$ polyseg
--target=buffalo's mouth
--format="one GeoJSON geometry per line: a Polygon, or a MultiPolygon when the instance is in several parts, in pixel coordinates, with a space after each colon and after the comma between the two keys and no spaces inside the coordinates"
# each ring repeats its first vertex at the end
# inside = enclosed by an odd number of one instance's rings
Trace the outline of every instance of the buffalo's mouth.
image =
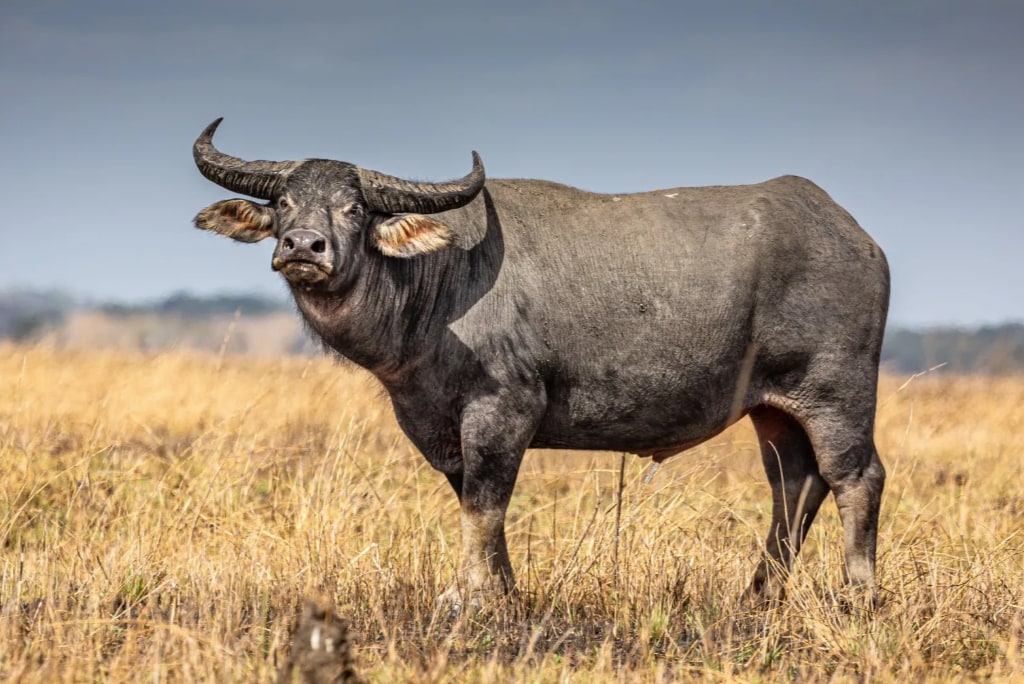
{"type": "Polygon", "coordinates": [[[272,265],[273,269],[279,271],[292,283],[305,285],[317,283],[327,279],[330,275],[329,271],[322,265],[306,261],[297,260],[291,261],[286,261],[275,259],[272,265]]]}

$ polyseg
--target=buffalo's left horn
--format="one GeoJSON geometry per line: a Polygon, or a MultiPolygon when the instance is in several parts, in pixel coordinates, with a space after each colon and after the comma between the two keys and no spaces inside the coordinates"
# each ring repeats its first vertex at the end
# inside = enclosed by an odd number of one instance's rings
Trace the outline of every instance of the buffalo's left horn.
{"type": "Polygon", "coordinates": [[[247,161],[222,153],[215,148],[212,142],[213,135],[223,118],[221,117],[212,122],[195,141],[193,151],[195,162],[202,175],[211,181],[231,191],[264,200],[274,200],[281,190],[288,174],[298,166],[299,162],[247,161]]]}
{"type": "Polygon", "coordinates": [[[372,210],[383,213],[410,213],[433,214],[461,207],[472,201],[484,186],[485,174],[480,156],[474,150],[472,154],[473,167],[469,174],[460,179],[441,183],[416,182],[405,180],[367,169],[359,169],[361,188],[365,199],[372,210]]]}

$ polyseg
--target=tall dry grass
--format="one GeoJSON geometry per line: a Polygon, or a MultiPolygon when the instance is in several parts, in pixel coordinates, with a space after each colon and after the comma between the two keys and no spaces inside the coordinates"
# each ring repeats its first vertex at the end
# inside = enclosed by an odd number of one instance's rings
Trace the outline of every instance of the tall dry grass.
{"type": "Polygon", "coordinates": [[[522,595],[461,623],[435,618],[432,601],[453,578],[458,549],[458,510],[448,486],[403,438],[372,379],[326,360],[268,360],[176,354],[138,355],[1,346],[0,356],[0,678],[10,681],[271,681],[287,656],[289,629],[305,595],[329,596],[351,622],[360,673],[370,681],[562,682],[763,681],[779,679],[910,680],[1023,677],[1024,564],[1022,464],[1024,449],[1024,379],[926,378],[883,378],[877,437],[889,474],[881,527],[879,578],[886,603],[875,613],[845,610],[839,598],[842,559],[834,504],[826,504],[790,582],[789,600],[765,610],[747,610],[738,600],[757,559],[770,514],[770,495],[748,424],[741,425],[651,471],[650,461],[627,457],[615,564],[618,455],[545,451],[528,454],[509,514],[509,541],[522,595]]]}

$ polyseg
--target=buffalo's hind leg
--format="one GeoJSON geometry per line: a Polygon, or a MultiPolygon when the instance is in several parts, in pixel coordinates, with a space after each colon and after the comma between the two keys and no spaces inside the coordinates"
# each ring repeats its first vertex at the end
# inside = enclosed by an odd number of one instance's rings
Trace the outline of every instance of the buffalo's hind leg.
{"type": "Polygon", "coordinates": [[[873,441],[873,402],[870,413],[862,414],[860,420],[850,418],[859,414],[852,411],[826,411],[814,416],[808,424],[817,456],[819,470],[834,494],[844,533],[846,580],[857,591],[873,602],[877,601],[875,581],[875,564],[878,526],[881,501],[886,475],[873,441]]]}
{"type": "Polygon", "coordinates": [[[782,410],[760,405],[750,413],[758,438],[764,467],[772,489],[773,503],[771,524],[766,542],[766,554],[758,566],[747,592],[747,598],[777,599],[783,595],[786,576],[801,546],[821,504],[831,490],[820,473],[813,448],[805,430],[796,420],[782,410]]]}

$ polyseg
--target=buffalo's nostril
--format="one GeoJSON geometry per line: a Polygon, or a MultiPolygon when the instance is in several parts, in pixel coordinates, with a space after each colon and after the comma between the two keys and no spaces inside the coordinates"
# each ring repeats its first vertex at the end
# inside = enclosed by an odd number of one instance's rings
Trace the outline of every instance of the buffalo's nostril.
{"type": "Polygon", "coordinates": [[[283,241],[283,247],[288,250],[294,249],[294,242],[291,237],[286,237],[283,241]]]}
{"type": "Polygon", "coordinates": [[[311,246],[311,250],[315,253],[321,253],[325,252],[326,248],[326,243],[324,239],[318,239],[313,242],[311,246]]]}

